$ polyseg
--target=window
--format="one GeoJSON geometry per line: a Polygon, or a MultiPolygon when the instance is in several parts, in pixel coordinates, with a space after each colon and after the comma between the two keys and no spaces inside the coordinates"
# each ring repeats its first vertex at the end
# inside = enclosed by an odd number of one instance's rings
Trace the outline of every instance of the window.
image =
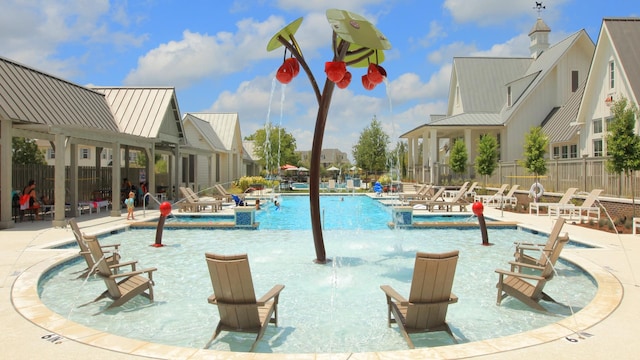
{"type": "Polygon", "coordinates": [[[603,143],[602,139],[597,139],[593,141],[593,156],[596,157],[602,157],[603,155],[603,143]]]}
{"type": "Polygon", "coordinates": [[[576,158],[578,157],[577,146],[577,145],[573,144],[575,145],[570,145],[570,152],[569,157],[572,158],[576,158]]]}
{"type": "Polygon", "coordinates": [[[90,150],[87,148],[84,148],[80,149],[80,159],[90,159],[90,150]]]}
{"type": "Polygon", "coordinates": [[[51,159],[55,159],[55,150],[53,148],[49,148],[47,152],[48,152],[48,158],[51,159]]]}
{"type": "Polygon", "coordinates": [[[567,145],[563,145],[562,147],[561,158],[565,159],[568,158],[568,147],[567,145]]]}
{"type": "Polygon", "coordinates": [[[460,104],[460,91],[459,86],[456,86],[456,87],[455,104],[458,105],[460,104]]]}
{"type": "Polygon", "coordinates": [[[609,84],[611,89],[613,89],[615,84],[615,66],[613,61],[612,60],[609,64],[609,84]]]}
{"type": "Polygon", "coordinates": [[[553,159],[558,159],[560,156],[560,147],[556,146],[554,146],[553,149],[553,159]]]}
{"type": "Polygon", "coordinates": [[[507,89],[507,106],[511,106],[512,104],[512,91],[511,86],[508,86],[507,89]]]}
{"type": "Polygon", "coordinates": [[[573,70],[571,74],[571,84],[572,92],[576,92],[578,88],[579,84],[579,75],[578,77],[579,72],[577,70],[573,70]]]}
{"type": "Polygon", "coordinates": [[[597,119],[593,121],[593,133],[595,134],[599,134],[603,132],[602,121],[601,119],[597,119]]]}

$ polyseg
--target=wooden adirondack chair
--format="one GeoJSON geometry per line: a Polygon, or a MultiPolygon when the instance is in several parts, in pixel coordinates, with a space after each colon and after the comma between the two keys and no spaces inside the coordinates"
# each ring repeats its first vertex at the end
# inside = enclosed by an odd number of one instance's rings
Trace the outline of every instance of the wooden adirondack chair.
{"type": "MultiPolygon", "coordinates": [[[[75,218],[71,218],[68,222],[69,226],[70,226],[80,250],[79,254],[81,255],[87,264],[87,267],[78,278],[84,278],[98,271],[97,270],[95,263],[87,245],[84,236],[79,227],[75,218]]],[[[120,257],[118,252],[119,244],[112,244],[110,245],[100,245],[101,248],[106,255],[105,260],[109,266],[117,265],[119,263],[120,257]]]]}
{"type": "Polygon", "coordinates": [[[522,263],[540,266],[543,266],[550,257],[559,240],[561,239],[561,231],[565,222],[564,218],[557,219],[551,232],[548,237],[547,241],[543,244],[525,243],[516,243],[516,249],[514,255],[514,259],[516,263],[522,263]]]}
{"type": "Polygon", "coordinates": [[[256,300],[249,263],[247,254],[225,256],[211,253],[205,253],[214,293],[208,298],[208,302],[218,306],[220,319],[212,337],[204,348],[208,348],[211,344],[222,331],[258,333],[249,351],[253,352],[258,342],[263,336],[268,324],[272,323],[277,327],[278,317],[277,306],[280,292],[284,289],[284,285],[276,285],[260,299],[256,300]]]}
{"type": "Polygon", "coordinates": [[[568,241],[568,237],[561,237],[557,242],[553,250],[545,262],[543,266],[530,265],[522,263],[511,263],[511,271],[499,269],[495,270],[499,275],[499,280],[496,286],[498,288],[497,301],[497,305],[500,305],[502,300],[507,297],[511,296],[521,301],[534,309],[546,312],[545,308],[538,303],[542,300],[554,302],[556,301],[543,291],[545,284],[552,279],[555,273],[554,266],[564,246],[568,241]],[[517,272],[517,270],[522,270],[522,268],[529,268],[542,271],[540,275],[534,275],[526,273],[517,272]]]}
{"type": "Polygon", "coordinates": [[[445,331],[456,341],[450,328],[445,320],[449,304],[455,303],[459,300],[451,291],[458,258],[458,250],[440,254],[436,254],[417,252],[416,257],[411,287],[408,301],[389,285],[382,285],[381,289],[385,292],[388,306],[388,327],[393,323],[397,323],[401,332],[411,349],[415,347],[409,335],[413,333],[441,331],[445,331]]]}
{"type": "MultiPolygon", "coordinates": [[[[97,274],[104,280],[107,290],[92,301],[93,302],[100,300],[107,297],[114,300],[105,310],[115,307],[120,306],[136,296],[141,295],[153,302],[153,284],[152,273],[158,269],[154,268],[149,268],[124,272],[115,273],[113,268],[108,265],[103,259],[105,255],[102,250],[95,236],[85,236],[85,240],[90,251],[97,268],[97,274]],[[148,277],[142,276],[145,272],[148,277]]],[[[130,266],[132,262],[119,263],[118,266],[130,266]]]]}

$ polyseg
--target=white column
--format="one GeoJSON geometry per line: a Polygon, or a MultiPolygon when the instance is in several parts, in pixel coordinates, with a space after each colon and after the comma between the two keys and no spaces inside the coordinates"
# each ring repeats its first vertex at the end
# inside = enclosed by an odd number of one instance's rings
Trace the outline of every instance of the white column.
{"type": "Polygon", "coordinates": [[[437,129],[431,129],[429,139],[430,137],[429,163],[431,168],[430,177],[430,182],[434,184],[435,178],[435,167],[433,166],[438,160],[438,144],[437,129]]]}
{"type": "Polygon", "coordinates": [[[122,208],[120,193],[121,195],[121,185],[122,181],[121,176],[121,160],[120,143],[115,141],[112,145],[112,182],[111,186],[112,190],[112,207],[111,211],[110,216],[115,217],[121,217],[121,206],[122,208]]]}
{"type": "MultiPolygon", "coordinates": [[[[53,223],[51,224],[55,227],[62,227],[66,226],[65,216],[66,182],[65,172],[66,162],[66,137],[62,134],[55,134],[55,144],[56,152],[55,150],[54,172],[55,176],[54,185],[54,206],[55,210],[53,223]]],[[[74,209],[77,209],[77,203],[71,203],[71,214],[74,214],[74,209]]]]}
{"type": "Polygon", "coordinates": [[[12,173],[12,121],[2,119],[0,122],[0,165],[4,171],[1,172],[0,177],[0,193],[2,196],[0,203],[0,211],[1,215],[0,222],[0,229],[5,229],[13,227],[14,223],[12,219],[12,173]]]}

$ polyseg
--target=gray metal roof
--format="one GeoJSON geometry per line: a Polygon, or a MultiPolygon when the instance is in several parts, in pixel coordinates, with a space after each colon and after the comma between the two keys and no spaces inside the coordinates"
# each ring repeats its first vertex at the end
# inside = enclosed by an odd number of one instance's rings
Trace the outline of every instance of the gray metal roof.
{"type": "Polygon", "coordinates": [[[223,144],[225,150],[231,151],[233,146],[235,136],[242,136],[235,131],[239,131],[239,115],[236,113],[188,113],[209,123],[223,144]]]}
{"type": "Polygon", "coordinates": [[[584,92],[586,85],[586,79],[572,95],[564,106],[560,107],[542,126],[543,133],[547,135],[551,144],[567,142],[574,140],[578,134],[579,126],[572,126],[571,123],[576,121],[579,108],[584,92]]]}
{"type": "Polygon", "coordinates": [[[244,147],[243,159],[247,161],[255,161],[259,160],[259,156],[255,153],[256,149],[255,148],[255,142],[251,140],[243,140],[243,149],[244,147]]]}
{"type": "Polygon", "coordinates": [[[524,78],[527,77],[530,79],[530,83],[510,107],[505,107],[503,113],[501,114],[504,121],[507,122],[511,116],[519,107],[524,102],[521,100],[526,98],[536,89],[538,84],[544,80],[548,74],[554,70],[556,64],[562,57],[575,43],[581,39],[588,39],[595,48],[585,30],[580,30],[554,45],[542,53],[521,76],[524,78]]]}
{"type": "Polygon", "coordinates": [[[183,118],[183,123],[188,121],[194,125],[203,136],[204,140],[209,144],[214,151],[226,151],[224,145],[214,130],[209,122],[198,117],[190,113],[186,113],[183,118]]]}
{"type": "Polygon", "coordinates": [[[99,93],[86,88],[36,70],[4,58],[0,58],[0,114],[2,118],[20,122],[45,125],[72,126],[78,128],[98,129],[113,132],[119,132],[118,127],[103,95],[99,93]]]}
{"type": "Polygon", "coordinates": [[[91,87],[104,94],[117,122],[121,132],[128,134],[150,138],[156,138],[173,142],[183,138],[182,125],[174,87],[91,87]]]}
{"type": "Polygon", "coordinates": [[[640,101],[640,18],[604,18],[603,24],[609,32],[611,40],[626,75],[635,97],[636,101],[640,101]]]}
{"type": "Polygon", "coordinates": [[[459,57],[454,59],[453,66],[456,73],[460,89],[460,94],[464,112],[472,113],[493,112],[498,113],[502,108],[506,102],[506,92],[505,85],[515,79],[520,78],[535,59],[529,58],[496,58],[474,57],[459,57]]]}
{"type": "Polygon", "coordinates": [[[444,118],[430,123],[429,126],[488,126],[503,125],[499,114],[495,113],[464,113],[444,118]]]}

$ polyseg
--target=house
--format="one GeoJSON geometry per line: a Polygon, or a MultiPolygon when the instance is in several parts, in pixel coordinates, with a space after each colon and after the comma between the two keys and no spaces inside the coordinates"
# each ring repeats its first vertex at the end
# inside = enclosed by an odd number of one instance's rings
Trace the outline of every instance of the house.
{"type": "MultiPolygon", "coordinates": [[[[67,81],[4,58],[0,58],[0,73],[4,86],[0,87],[0,165],[3,169],[0,179],[0,193],[2,197],[0,212],[0,228],[12,227],[11,214],[11,197],[13,188],[20,188],[23,184],[14,184],[12,162],[12,137],[22,137],[45,140],[58,150],[55,160],[53,181],[55,209],[53,226],[65,226],[65,202],[78,203],[78,183],[77,162],[79,158],[78,148],[86,146],[108,148],[115,152],[120,151],[121,147],[134,146],[144,148],[153,148],[153,142],[150,138],[123,133],[107,101],[105,94],[67,81]],[[66,172],[66,156],[69,152],[70,174],[66,172]]],[[[116,156],[110,187],[113,192],[120,192],[120,160],[116,156]]],[[[120,216],[120,211],[113,209],[111,215],[120,216]]],[[[71,216],[75,216],[77,209],[71,206],[71,216]]]]}
{"type": "MultiPolygon", "coordinates": [[[[499,160],[504,161],[514,161],[522,157],[524,136],[532,127],[541,126],[547,122],[564,106],[576,97],[581,83],[585,82],[595,47],[585,30],[579,30],[551,47],[548,42],[549,28],[540,17],[529,33],[531,58],[457,57],[453,59],[447,110],[446,114],[431,117],[431,121],[399,136],[408,140],[408,163],[410,176],[421,181],[436,182],[438,174],[436,166],[447,162],[447,151],[442,157],[441,146],[443,142],[451,144],[459,138],[465,142],[470,163],[474,162],[480,137],[487,134],[497,137],[499,148],[499,160]],[[417,153],[421,144],[422,154],[417,153]]],[[[568,146],[577,145],[578,137],[574,136],[565,141],[568,146]]]]}
{"type": "MultiPolygon", "coordinates": [[[[604,18],[602,24],[581,103],[575,121],[574,128],[579,131],[579,153],[591,157],[602,157],[607,155],[606,139],[607,126],[612,117],[610,106],[616,101],[626,97],[628,103],[637,105],[640,98],[640,18],[604,18]]],[[[636,118],[636,133],[640,132],[640,126],[636,118]]]]}
{"type": "MultiPolygon", "coordinates": [[[[321,149],[321,166],[327,168],[333,165],[345,164],[349,163],[348,157],[346,153],[338,149],[321,149]]],[[[302,163],[309,164],[311,157],[311,151],[296,151],[299,155],[302,163]]]]}
{"type": "MultiPolygon", "coordinates": [[[[192,124],[200,124],[211,128],[206,131],[205,136],[212,136],[207,141],[212,142],[207,146],[212,146],[213,155],[207,162],[208,167],[197,171],[203,176],[206,171],[209,182],[222,183],[227,186],[234,180],[238,179],[246,174],[246,169],[244,163],[244,150],[240,126],[240,122],[238,113],[185,113],[184,120],[192,124]],[[215,139],[213,136],[207,134],[215,134],[215,139]],[[196,121],[198,118],[200,122],[196,121]]],[[[201,165],[195,165],[200,169],[201,165]]]]}

